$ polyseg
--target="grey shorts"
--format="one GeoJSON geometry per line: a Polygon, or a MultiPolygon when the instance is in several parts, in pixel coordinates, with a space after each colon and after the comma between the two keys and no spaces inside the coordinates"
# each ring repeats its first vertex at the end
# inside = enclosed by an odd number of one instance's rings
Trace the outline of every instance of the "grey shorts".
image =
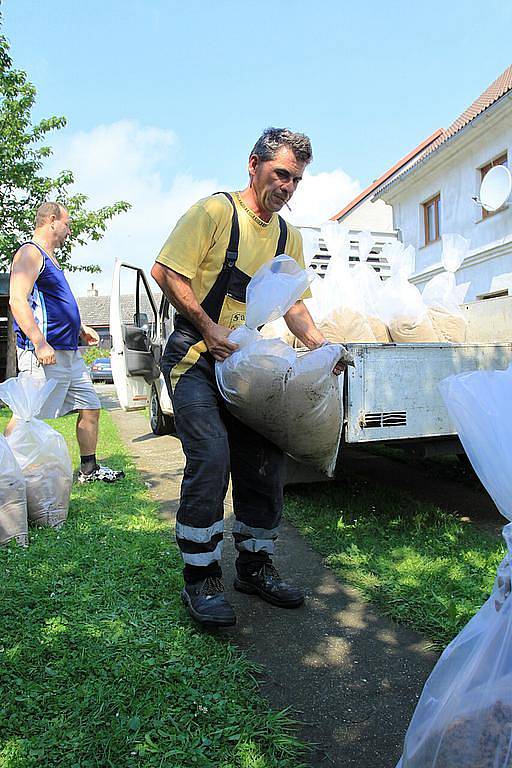
{"type": "Polygon", "coordinates": [[[77,410],[94,410],[102,407],[93,385],[80,352],[73,350],[55,350],[56,364],[52,365],[41,365],[33,351],[17,348],[18,363],[19,373],[26,373],[41,378],[55,380],[57,384],[40,411],[39,417],[45,419],[55,418],[77,410]]]}

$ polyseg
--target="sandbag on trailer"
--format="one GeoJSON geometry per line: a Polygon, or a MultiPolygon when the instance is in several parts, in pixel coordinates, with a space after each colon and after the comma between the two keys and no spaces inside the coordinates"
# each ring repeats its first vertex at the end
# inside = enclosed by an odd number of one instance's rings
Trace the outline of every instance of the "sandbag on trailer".
{"type": "Polygon", "coordinates": [[[22,472],[4,436],[0,434],[0,547],[13,540],[22,546],[28,546],[28,531],[27,508],[26,483],[22,472]]]}
{"type": "MultiPolygon", "coordinates": [[[[373,343],[377,341],[367,310],[367,293],[363,288],[363,265],[357,273],[349,265],[349,257],[350,245],[348,239],[348,229],[335,222],[323,224],[321,232],[331,254],[324,280],[316,284],[316,305],[311,313],[319,329],[328,341],[336,343],[373,343]]],[[[364,244],[360,247],[366,261],[367,255],[364,244]]],[[[379,331],[385,333],[388,341],[386,330],[382,331],[380,322],[379,331]]],[[[372,247],[369,243],[368,254],[372,247]]]]}
{"type": "Polygon", "coordinates": [[[21,374],[16,378],[11,378],[0,385],[0,397],[11,409],[16,420],[14,427],[7,439],[9,445],[23,473],[26,483],[28,518],[30,522],[39,526],[60,527],[67,518],[72,481],[72,465],[68,449],[64,438],[45,422],[37,418],[42,406],[56,385],[54,380],[43,381],[26,374],[21,374]]]}
{"type": "Polygon", "coordinates": [[[384,285],[379,300],[379,315],[388,327],[392,341],[396,343],[406,343],[437,342],[438,338],[431,321],[419,290],[409,282],[409,277],[414,272],[415,252],[414,247],[408,246],[405,250],[401,242],[388,243],[383,249],[382,253],[390,264],[391,268],[391,275],[384,285]]]}
{"type": "Polygon", "coordinates": [[[351,267],[351,275],[354,292],[359,295],[364,314],[377,343],[389,343],[391,339],[387,325],[379,318],[379,305],[383,284],[378,274],[368,261],[375,243],[372,234],[367,231],[361,231],[358,237],[359,262],[351,267]]]}
{"type": "Polygon", "coordinates": [[[457,234],[442,234],[443,247],[442,256],[442,262],[445,272],[435,276],[425,285],[422,295],[423,302],[427,306],[429,318],[436,332],[439,341],[449,343],[462,343],[466,342],[467,325],[466,320],[460,306],[464,300],[468,285],[456,285],[455,273],[460,267],[469,247],[469,241],[457,234]]]}

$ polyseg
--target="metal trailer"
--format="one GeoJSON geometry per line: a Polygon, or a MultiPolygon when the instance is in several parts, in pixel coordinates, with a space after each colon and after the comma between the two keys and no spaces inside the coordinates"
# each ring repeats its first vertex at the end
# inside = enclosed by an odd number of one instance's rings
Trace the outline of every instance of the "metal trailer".
{"type": "MultiPolygon", "coordinates": [[[[341,462],[344,448],[351,445],[384,444],[409,448],[424,455],[436,453],[459,453],[463,451],[438,390],[439,382],[450,375],[477,369],[505,369],[512,361],[512,295],[472,302],[461,307],[467,318],[468,336],[473,342],[464,344],[433,343],[403,344],[347,344],[354,355],[356,365],[344,374],[343,391],[344,424],[339,456],[341,462]]],[[[154,432],[161,434],[172,429],[172,406],[157,365],[164,345],[172,329],[172,311],[165,297],[157,309],[144,273],[138,267],[117,261],[115,266],[111,306],[112,368],[121,406],[127,410],[149,407],[150,423],[154,432]],[[128,271],[134,281],[134,323],[123,322],[120,309],[121,277],[122,270],[128,271]]],[[[321,478],[319,474],[290,460],[288,470],[288,483],[299,477],[302,482],[321,478]]]]}

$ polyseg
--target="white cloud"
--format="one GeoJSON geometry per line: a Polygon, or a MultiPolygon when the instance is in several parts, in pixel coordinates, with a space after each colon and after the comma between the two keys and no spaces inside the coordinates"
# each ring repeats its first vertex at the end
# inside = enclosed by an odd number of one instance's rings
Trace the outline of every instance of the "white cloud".
{"type": "MultiPolygon", "coordinates": [[[[110,294],[112,269],[116,256],[144,268],[147,275],[160,248],[179,217],[198,199],[223,188],[215,178],[197,179],[188,174],[172,173],[172,167],[176,168],[178,141],[174,132],[141,125],[133,121],[124,120],[108,125],[100,125],[90,131],[59,137],[51,163],[50,172],[69,167],[75,175],[76,189],[89,197],[88,206],[95,208],[123,199],[133,204],[129,212],[118,216],[109,224],[105,236],[98,242],[74,248],[73,264],[99,264],[102,270],[101,274],[72,273],[68,278],[76,296],[85,295],[88,286],[93,281],[101,295],[110,294]]],[[[360,184],[340,169],[329,173],[306,174],[291,202],[292,212],[285,209],[281,212],[287,220],[296,225],[320,225],[360,192],[360,184]]]]}
{"type": "Polygon", "coordinates": [[[285,207],[281,213],[287,221],[298,226],[319,226],[338,212],[362,190],[359,181],[353,179],[341,169],[330,172],[325,172],[317,174],[306,172],[290,203],[291,212],[285,207]]]}
{"type": "Polygon", "coordinates": [[[88,206],[95,208],[123,199],[131,203],[132,207],[128,213],[117,216],[109,224],[105,235],[100,241],[73,249],[73,264],[98,264],[103,271],[97,274],[75,273],[67,275],[75,296],[85,295],[88,285],[93,281],[101,295],[109,294],[111,289],[112,268],[116,257],[143,267],[148,275],[157,253],[179,217],[197,200],[216,190],[219,183],[214,179],[196,179],[189,175],[178,173],[168,180],[160,170],[175,153],[176,139],[172,132],[150,127],[142,127],[131,121],[123,121],[105,126],[99,126],[87,133],[78,133],[60,140],[55,148],[50,171],[66,168],[73,170],[77,189],[89,197],[88,206]]]}

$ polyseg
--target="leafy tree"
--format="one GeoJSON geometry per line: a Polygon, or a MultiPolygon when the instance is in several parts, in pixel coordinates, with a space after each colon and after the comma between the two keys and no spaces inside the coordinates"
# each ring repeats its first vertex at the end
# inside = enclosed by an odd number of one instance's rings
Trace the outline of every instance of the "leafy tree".
{"type": "Polygon", "coordinates": [[[92,346],[82,350],[81,351],[82,356],[86,365],[91,365],[93,361],[97,358],[110,358],[111,354],[111,349],[96,346],[92,346]]]}
{"type": "MultiPolygon", "coordinates": [[[[94,273],[100,269],[94,265],[75,267],[69,262],[73,245],[101,239],[109,222],[115,215],[128,210],[130,206],[127,202],[119,201],[96,210],[88,210],[86,206],[87,198],[84,194],[72,194],[70,188],[74,181],[72,172],[68,170],[60,172],[55,179],[43,174],[44,162],[52,153],[51,148],[45,144],[48,134],[65,126],[67,120],[63,117],[51,117],[33,125],[31,113],[36,97],[35,87],[28,81],[25,72],[14,69],[7,39],[0,33],[0,272],[8,270],[13,255],[20,243],[29,238],[33,230],[35,211],[44,200],[52,200],[63,204],[68,210],[72,224],[72,234],[58,254],[59,260],[63,267],[69,270],[78,269],[94,273]]],[[[2,23],[2,18],[0,13],[0,30],[2,23]]]]}

